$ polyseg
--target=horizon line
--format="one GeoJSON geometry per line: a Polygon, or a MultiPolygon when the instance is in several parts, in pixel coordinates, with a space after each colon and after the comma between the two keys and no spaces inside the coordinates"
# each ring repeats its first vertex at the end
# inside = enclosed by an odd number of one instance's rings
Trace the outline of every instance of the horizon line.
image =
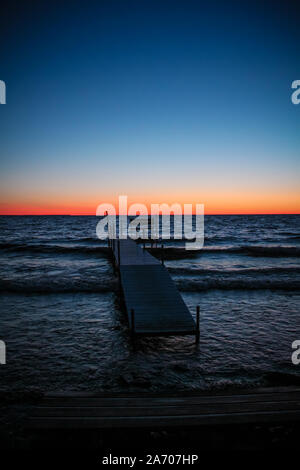
{"type": "MultiPolygon", "coordinates": [[[[50,213],[50,214],[45,213],[41,214],[1,214],[0,212],[0,216],[3,217],[7,216],[10,217],[28,217],[51,216],[65,216],[76,217],[81,216],[83,217],[85,216],[102,217],[95,214],[72,214],[60,213],[54,214],[50,213]]],[[[300,212],[280,212],[274,213],[268,212],[270,213],[205,213],[204,216],[210,215],[211,216],[231,216],[238,215],[236,216],[243,215],[300,215],[300,212]]],[[[127,216],[139,216],[139,214],[127,214],[127,216]]],[[[198,215],[193,213],[191,214],[185,214],[188,215],[198,215]]],[[[167,214],[158,214],[161,215],[169,215],[167,214]]],[[[174,214],[170,214],[170,216],[174,216],[174,214]]],[[[120,216],[117,213],[116,216],[120,216]]],[[[149,213],[148,216],[152,216],[149,213]]],[[[184,214],[181,215],[184,216],[184,214]]]]}

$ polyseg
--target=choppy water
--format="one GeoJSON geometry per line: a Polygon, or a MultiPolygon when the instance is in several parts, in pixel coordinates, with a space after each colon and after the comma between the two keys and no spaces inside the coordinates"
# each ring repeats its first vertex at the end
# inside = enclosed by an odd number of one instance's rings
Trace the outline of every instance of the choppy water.
{"type": "Polygon", "coordinates": [[[201,340],[200,349],[195,348],[193,337],[163,338],[148,338],[139,341],[134,350],[127,332],[126,316],[120,305],[117,279],[113,272],[106,244],[96,238],[97,217],[44,216],[40,217],[0,217],[0,338],[7,344],[7,364],[0,367],[0,393],[7,394],[67,390],[117,390],[203,389],[230,386],[249,386],[280,382],[288,377],[292,380],[300,380],[300,367],[291,364],[292,341],[300,338],[299,292],[300,280],[300,216],[270,216],[205,216],[205,248],[197,254],[183,250],[183,242],[171,240],[165,244],[165,263],[193,315],[198,303],[201,307],[201,340]]]}

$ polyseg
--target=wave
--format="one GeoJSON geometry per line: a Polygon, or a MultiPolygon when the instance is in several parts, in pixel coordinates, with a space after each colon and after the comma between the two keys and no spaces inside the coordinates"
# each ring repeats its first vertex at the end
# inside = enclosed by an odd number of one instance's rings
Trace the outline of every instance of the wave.
{"type": "Polygon", "coordinates": [[[266,274],[287,273],[285,274],[293,273],[300,274],[300,267],[291,266],[289,267],[253,267],[238,269],[240,268],[225,269],[202,268],[184,267],[178,267],[168,266],[168,271],[172,274],[201,275],[227,275],[254,274],[266,274]]]}
{"type": "MultiPolygon", "coordinates": [[[[56,280],[44,278],[40,279],[25,279],[9,280],[3,279],[0,283],[0,292],[5,293],[32,294],[95,293],[106,293],[111,292],[118,293],[119,287],[118,278],[103,277],[98,279],[84,279],[74,280],[67,278],[56,280]]],[[[221,277],[190,278],[174,278],[174,281],[180,291],[191,292],[197,292],[211,290],[263,290],[298,291],[300,288],[300,280],[290,279],[259,277],[234,277],[230,275],[221,277]]]]}
{"type": "Polygon", "coordinates": [[[109,251],[108,247],[102,246],[84,246],[72,245],[68,246],[56,245],[45,244],[35,245],[26,244],[4,243],[0,243],[0,250],[4,250],[14,252],[22,252],[45,253],[70,253],[75,252],[88,254],[99,253],[108,255],[109,251]]]}
{"type": "Polygon", "coordinates": [[[300,255],[300,248],[298,247],[294,247],[272,246],[246,246],[245,245],[244,250],[250,254],[256,256],[271,256],[269,257],[276,256],[284,256],[284,257],[288,256],[299,257],[300,255]]]}
{"type": "Polygon", "coordinates": [[[279,280],[257,279],[232,279],[227,279],[180,279],[174,280],[180,291],[191,292],[197,292],[211,290],[268,290],[291,291],[298,291],[300,288],[300,280],[288,281],[279,280]]]}
{"type": "MultiPolygon", "coordinates": [[[[177,255],[175,254],[182,255],[186,254],[187,256],[195,254],[204,253],[228,253],[245,254],[253,256],[280,257],[300,257],[300,248],[291,246],[277,246],[255,245],[251,245],[237,246],[231,245],[229,246],[204,246],[201,250],[197,251],[191,250],[187,250],[182,247],[165,247],[164,250],[167,256],[172,254],[175,256],[177,255]]],[[[157,247],[150,250],[154,255],[156,251],[160,252],[161,248],[157,247]]]]}
{"type": "Polygon", "coordinates": [[[285,257],[287,256],[300,257],[300,247],[269,246],[257,245],[245,245],[243,246],[228,246],[220,247],[222,246],[205,247],[201,250],[204,252],[219,253],[234,253],[247,254],[253,256],[257,256],[276,257],[281,256],[285,257]]]}
{"type": "MultiPolygon", "coordinates": [[[[194,257],[202,253],[229,253],[244,254],[257,257],[300,257],[300,247],[288,246],[247,245],[237,246],[231,245],[223,246],[205,246],[200,250],[187,250],[182,246],[173,247],[165,246],[164,249],[165,259],[172,259],[194,257]]],[[[101,245],[87,244],[87,242],[92,242],[97,243],[97,240],[93,238],[81,239],[85,244],[72,243],[71,241],[69,245],[49,244],[4,243],[0,243],[0,250],[12,252],[54,253],[70,253],[74,252],[88,254],[98,254],[109,255],[109,247],[101,245]]],[[[160,256],[162,248],[159,246],[156,248],[148,248],[151,254],[160,256]]]]}
{"type": "Polygon", "coordinates": [[[78,282],[73,282],[66,278],[65,280],[58,283],[45,280],[44,282],[34,281],[29,281],[1,280],[0,285],[0,292],[5,293],[34,294],[82,293],[98,293],[117,292],[119,287],[118,280],[116,279],[109,279],[98,281],[89,280],[84,282],[82,280],[78,282]]]}

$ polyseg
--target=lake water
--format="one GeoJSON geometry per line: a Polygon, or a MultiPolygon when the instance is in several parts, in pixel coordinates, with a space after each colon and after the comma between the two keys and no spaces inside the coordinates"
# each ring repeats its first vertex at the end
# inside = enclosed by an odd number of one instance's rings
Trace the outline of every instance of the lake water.
{"type": "Polygon", "coordinates": [[[291,364],[292,341],[300,338],[299,290],[300,284],[300,215],[268,216],[205,216],[205,242],[203,250],[197,253],[184,251],[182,241],[165,241],[165,263],[191,313],[195,316],[197,304],[201,306],[201,336],[199,349],[195,346],[193,337],[149,338],[137,341],[137,346],[133,348],[127,328],[126,315],[121,306],[117,278],[113,271],[106,243],[97,239],[95,230],[98,219],[94,217],[45,216],[0,218],[0,338],[6,342],[8,364],[0,367],[0,395],[24,396],[34,392],[81,390],[89,391],[213,389],[228,387],[249,387],[258,385],[279,384],[284,380],[300,380],[300,367],[291,364]]]}

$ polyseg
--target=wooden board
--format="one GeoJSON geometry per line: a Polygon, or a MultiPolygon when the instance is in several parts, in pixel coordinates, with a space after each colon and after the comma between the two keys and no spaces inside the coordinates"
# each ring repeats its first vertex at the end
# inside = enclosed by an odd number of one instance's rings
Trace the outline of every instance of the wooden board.
{"type": "Polygon", "coordinates": [[[148,251],[139,245],[133,240],[129,239],[124,240],[115,240],[113,246],[113,250],[117,263],[120,261],[120,266],[131,265],[160,265],[160,261],[156,258],[151,255],[148,251]],[[118,253],[120,247],[120,259],[118,253]]]}
{"type": "Polygon", "coordinates": [[[177,426],[195,426],[215,424],[223,424],[273,422],[300,421],[300,388],[289,387],[281,391],[275,391],[271,389],[249,391],[244,393],[218,395],[205,394],[182,396],[172,394],[168,397],[157,394],[150,396],[138,396],[134,394],[111,395],[85,396],[68,396],[46,397],[36,409],[30,420],[29,427],[41,429],[82,428],[95,428],[99,429],[112,428],[161,428],[177,426]]]}

